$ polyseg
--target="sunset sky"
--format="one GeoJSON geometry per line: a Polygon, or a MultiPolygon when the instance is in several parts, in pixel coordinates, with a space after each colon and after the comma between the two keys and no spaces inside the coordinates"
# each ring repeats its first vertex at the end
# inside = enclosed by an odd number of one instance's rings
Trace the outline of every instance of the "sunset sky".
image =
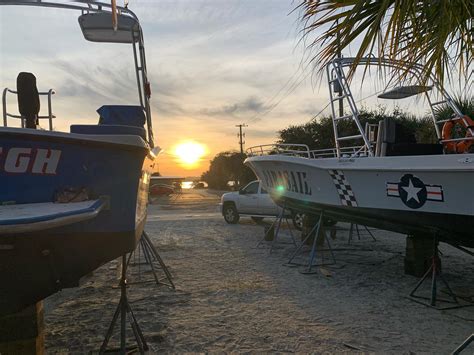
{"type": "MultiPolygon", "coordinates": [[[[312,74],[312,67],[308,60],[311,53],[306,50],[302,38],[298,11],[293,11],[299,2],[292,0],[130,0],[130,7],[140,18],[144,32],[149,78],[152,85],[152,111],[156,144],[163,148],[159,161],[160,172],[165,175],[197,176],[207,169],[210,160],[219,151],[239,149],[236,124],[246,123],[246,146],[275,142],[277,131],[290,125],[308,121],[327,104],[327,85],[312,74]],[[205,145],[204,155],[198,165],[184,166],[175,155],[176,145],[187,140],[205,145]]],[[[78,13],[74,11],[2,6],[0,10],[0,87],[16,88],[16,75],[21,71],[33,72],[37,77],[39,91],[55,88],[57,93],[52,101],[56,116],[55,129],[67,132],[72,123],[97,123],[98,116],[95,110],[104,104],[134,104],[138,102],[131,45],[102,44],[86,42],[82,36],[77,21],[78,13]]]]}

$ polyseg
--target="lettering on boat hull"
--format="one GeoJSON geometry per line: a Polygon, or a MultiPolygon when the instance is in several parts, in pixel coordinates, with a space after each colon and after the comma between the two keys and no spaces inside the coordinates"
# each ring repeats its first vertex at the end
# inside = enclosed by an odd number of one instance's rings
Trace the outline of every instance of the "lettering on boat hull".
{"type": "Polygon", "coordinates": [[[305,195],[312,195],[312,190],[310,185],[307,179],[307,174],[306,172],[287,170],[263,170],[263,174],[265,181],[266,186],[270,188],[276,188],[282,185],[287,191],[305,195]]]}
{"type": "Polygon", "coordinates": [[[0,171],[12,174],[22,174],[27,173],[45,175],[52,175],[56,174],[62,151],[58,150],[38,148],[25,148],[15,147],[7,149],[0,148],[0,171]]]}

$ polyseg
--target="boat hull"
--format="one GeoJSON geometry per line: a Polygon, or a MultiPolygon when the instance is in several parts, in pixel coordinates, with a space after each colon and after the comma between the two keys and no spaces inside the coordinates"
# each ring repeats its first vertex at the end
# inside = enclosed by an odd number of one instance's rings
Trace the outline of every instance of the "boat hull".
{"type": "Polygon", "coordinates": [[[325,215],[336,220],[358,223],[379,228],[407,234],[420,235],[437,233],[440,240],[459,245],[474,247],[474,193],[470,185],[474,179],[474,154],[458,155],[393,157],[345,159],[311,159],[288,156],[261,156],[248,158],[245,163],[251,167],[277,204],[296,210],[317,214],[323,211],[325,215]]]}
{"type": "Polygon", "coordinates": [[[0,315],[13,313],[64,288],[77,286],[80,279],[105,263],[123,254],[134,250],[141,236],[145,224],[149,182],[154,162],[154,156],[141,138],[104,137],[43,132],[38,135],[22,130],[9,129],[4,132],[0,131],[3,168],[0,172],[0,184],[9,188],[0,190],[0,199],[3,203],[30,204],[56,201],[63,190],[85,190],[88,198],[106,199],[107,204],[95,218],[75,223],[28,233],[9,233],[0,235],[0,276],[3,282],[0,304],[0,315]]]}

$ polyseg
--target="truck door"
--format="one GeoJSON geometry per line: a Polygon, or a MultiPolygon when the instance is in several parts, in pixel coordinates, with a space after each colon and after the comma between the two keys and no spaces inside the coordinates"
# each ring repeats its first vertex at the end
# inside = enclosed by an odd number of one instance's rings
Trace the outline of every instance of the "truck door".
{"type": "Polygon", "coordinates": [[[259,182],[255,181],[250,183],[243,188],[239,192],[239,201],[238,212],[243,214],[247,214],[258,213],[258,194],[259,182]]]}
{"type": "Polygon", "coordinates": [[[271,198],[267,191],[260,184],[259,191],[259,214],[270,215],[278,215],[279,212],[278,207],[271,198]]]}

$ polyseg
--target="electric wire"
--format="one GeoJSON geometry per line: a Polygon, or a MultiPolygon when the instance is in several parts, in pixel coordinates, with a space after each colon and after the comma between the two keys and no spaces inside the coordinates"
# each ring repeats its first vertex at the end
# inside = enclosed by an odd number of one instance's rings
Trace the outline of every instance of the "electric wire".
{"type": "MultiPolygon", "coordinates": [[[[321,110],[310,118],[307,122],[308,123],[314,120],[315,119],[330,106],[331,102],[328,102],[321,110]]],[[[357,103],[359,103],[369,98],[379,94],[386,90],[386,88],[385,88],[381,90],[355,101],[357,103]]]]}
{"type": "Polygon", "coordinates": [[[312,72],[306,72],[306,70],[310,65],[312,63],[308,63],[307,65],[303,67],[300,65],[296,71],[293,74],[277,92],[268,100],[263,104],[264,107],[268,105],[268,108],[262,112],[255,115],[251,118],[245,122],[246,124],[254,122],[263,117],[267,115],[271,112],[285,99],[305,81],[308,76],[312,72]],[[282,92],[283,90],[284,92],[280,99],[275,103],[274,102],[282,92]]]}

